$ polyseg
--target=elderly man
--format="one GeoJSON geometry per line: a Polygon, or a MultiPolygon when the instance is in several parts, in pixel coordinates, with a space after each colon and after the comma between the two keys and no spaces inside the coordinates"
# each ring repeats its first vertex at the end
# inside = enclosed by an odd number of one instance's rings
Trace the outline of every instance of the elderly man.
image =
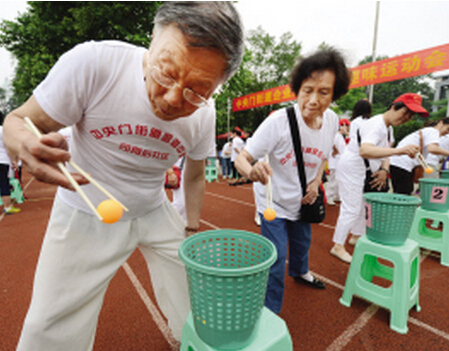
{"type": "MultiPolygon", "coordinates": [[[[148,265],[157,302],[167,319],[175,338],[179,339],[189,310],[188,292],[184,268],[177,256],[177,251],[184,238],[198,230],[205,184],[204,160],[214,148],[215,128],[215,109],[210,98],[217,87],[231,77],[240,64],[243,51],[243,30],[238,14],[231,2],[165,2],[157,12],[151,46],[147,49],[116,41],[90,42],[79,45],[62,56],[26,103],[7,116],[4,127],[4,141],[12,153],[18,155],[30,172],[39,180],[59,186],[37,266],[32,299],[17,350],[67,351],[92,349],[98,316],[107,286],[118,269],[136,249],[140,249],[148,265]],[[98,220],[54,164],[67,161],[71,158],[130,209],[117,223],[108,225],[98,220]],[[163,187],[165,171],[185,154],[186,158],[184,181],[186,195],[187,225],[166,200],[163,187]],[[68,154],[64,138],[55,131],[69,125],[73,126],[73,135],[68,154]],[[44,135],[40,140],[24,127],[24,116],[29,117],[44,135]]],[[[78,173],[75,177],[95,206],[105,197],[78,173]]]]}

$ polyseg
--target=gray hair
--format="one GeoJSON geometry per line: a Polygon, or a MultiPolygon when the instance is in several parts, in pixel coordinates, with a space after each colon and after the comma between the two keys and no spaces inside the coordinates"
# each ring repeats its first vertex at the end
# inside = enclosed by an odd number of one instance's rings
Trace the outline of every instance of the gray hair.
{"type": "Polygon", "coordinates": [[[244,32],[240,17],[232,2],[220,1],[201,2],[189,1],[184,1],[180,2],[164,2],[159,9],[154,19],[155,31],[168,25],[175,24],[184,34],[192,47],[198,47],[213,48],[217,49],[227,57],[228,66],[225,72],[225,78],[228,79],[236,72],[241,62],[244,51],[244,32]]]}

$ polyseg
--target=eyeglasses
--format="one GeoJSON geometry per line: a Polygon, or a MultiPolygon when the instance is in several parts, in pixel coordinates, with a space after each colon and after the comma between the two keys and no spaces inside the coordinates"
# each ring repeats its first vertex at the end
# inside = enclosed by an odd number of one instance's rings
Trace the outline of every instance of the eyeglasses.
{"type": "Polygon", "coordinates": [[[191,104],[198,107],[203,107],[208,105],[207,99],[200,95],[195,92],[189,88],[184,88],[176,81],[171,77],[165,74],[162,70],[155,66],[149,66],[149,71],[151,76],[158,84],[167,89],[171,89],[176,86],[182,89],[184,99],[191,104]]]}

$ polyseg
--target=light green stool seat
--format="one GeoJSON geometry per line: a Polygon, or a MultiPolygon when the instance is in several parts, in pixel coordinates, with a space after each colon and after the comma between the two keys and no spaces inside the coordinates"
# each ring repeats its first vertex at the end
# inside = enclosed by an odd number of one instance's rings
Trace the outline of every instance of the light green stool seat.
{"type": "MultiPolygon", "coordinates": [[[[262,311],[250,341],[248,345],[242,348],[234,349],[225,349],[228,350],[251,351],[292,351],[293,349],[291,337],[284,321],[279,317],[268,309],[264,307],[262,311]]],[[[192,314],[191,312],[184,326],[182,336],[180,351],[212,351],[225,350],[211,347],[202,340],[195,331],[192,314]]]]}
{"type": "Polygon", "coordinates": [[[348,274],[343,294],[339,302],[349,308],[354,294],[362,298],[387,309],[391,311],[390,322],[390,328],[398,333],[405,334],[408,330],[407,323],[409,310],[415,306],[416,310],[420,311],[419,300],[419,248],[417,243],[408,238],[402,246],[383,245],[370,240],[366,236],[362,236],[357,242],[348,274]],[[379,277],[392,282],[388,288],[373,283],[373,277],[379,277]],[[392,263],[393,267],[380,263],[378,259],[382,259],[392,263]]]}
{"type": "Polygon", "coordinates": [[[205,175],[206,181],[210,183],[211,182],[215,180],[218,180],[218,171],[215,165],[215,158],[207,158],[206,161],[205,171],[205,175]]]}
{"type": "Polygon", "coordinates": [[[418,243],[419,247],[434,251],[440,252],[441,256],[440,263],[445,266],[449,266],[449,212],[441,212],[426,210],[422,208],[418,208],[416,211],[410,232],[409,237],[418,243]],[[435,223],[442,224],[442,230],[426,227],[426,220],[430,220],[435,223]]]}

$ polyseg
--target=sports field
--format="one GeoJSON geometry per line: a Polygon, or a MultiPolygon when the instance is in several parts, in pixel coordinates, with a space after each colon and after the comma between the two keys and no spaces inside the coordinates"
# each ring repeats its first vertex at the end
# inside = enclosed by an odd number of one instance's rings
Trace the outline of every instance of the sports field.
{"type": "MultiPolygon", "coordinates": [[[[449,350],[449,268],[441,265],[438,253],[421,250],[420,303],[421,311],[410,310],[408,325],[409,330],[406,335],[398,334],[389,328],[390,312],[354,296],[350,309],[338,303],[343,291],[349,266],[330,255],[333,231],[338,214],[338,206],[327,206],[326,220],[321,224],[313,224],[310,266],[314,274],[326,283],[326,290],[315,290],[307,286],[301,285],[286,276],[286,292],[283,309],[280,315],[286,322],[293,340],[294,350],[330,350],[411,350],[416,351],[449,350]]],[[[34,272],[56,187],[39,183],[25,172],[23,181],[28,199],[18,206],[23,210],[17,214],[0,217],[0,351],[11,351],[15,349],[30,299],[34,272]]],[[[135,252],[113,279],[106,294],[99,321],[94,351],[167,351],[178,350],[179,346],[172,338],[165,322],[156,305],[146,265],[139,252],[135,252]]],[[[258,233],[259,229],[254,222],[255,208],[251,184],[230,187],[224,179],[217,182],[207,183],[205,200],[200,229],[202,231],[226,228],[244,230],[258,233]]],[[[354,249],[348,245],[348,252],[354,249]]]]}

